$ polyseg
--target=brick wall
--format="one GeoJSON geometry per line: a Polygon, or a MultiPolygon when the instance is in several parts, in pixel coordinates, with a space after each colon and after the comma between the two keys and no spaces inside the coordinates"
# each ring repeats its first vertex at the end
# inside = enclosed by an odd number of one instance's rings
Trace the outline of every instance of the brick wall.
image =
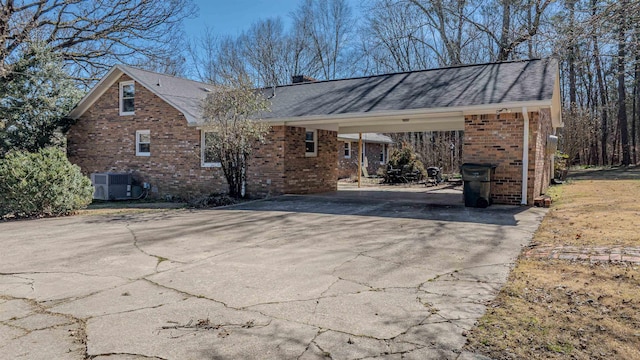
{"type": "Polygon", "coordinates": [[[187,198],[196,194],[218,192],[227,190],[226,182],[219,168],[202,168],[200,162],[200,131],[187,125],[187,121],[181,113],[139,84],[135,85],[135,115],[119,116],[119,81],[132,80],[124,74],[120,80],[112,85],[81,117],[68,134],[68,156],[70,161],[80,166],[85,175],[96,172],[132,172],[139,181],[150,182],[153,190],[149,195],[155,197],[176,196],[187,198]],[[150,156],[136,156],[135,135],[137,130],[150,130],[151,139],[150,148],[150,156]]]}
{"type": "Polygon", "coordinates": [[[266,197],[285,193],[285,184],[284,180],[285,164],[285,126],[273,126],[266,137],[265,141],[254,146],[252,158],[248,161],[247,188],[248,194],[252,197],[266,197]]]}
{"type": "Polygon", "coordinates": [[[552,174],[551,165],[551,159],[554,154],[547,152],[547,146],[548,136],[553,133],[551,122],[551,116],[548,109],[544,109],[539,113],[534,113],[530,120],[532,128],[535,129],[535,148],[530,146],[530,158],[533,162],[533,173],[534,184],[533,188],[529,187],[532,192],[527,195],[531,205],[534,198],[545,193],[550,183],[552,174]]]}
{"type": "MultiPolygon", "coordinates": [[[[505,204],[520,204],[522,191],[522,148],[524,128],[524,121],[522,113],[501,113],[503,114],[469,115],[465,116],[465,134],[463,158],[463,163],[489,163],[497,165],[491,184],[491,196],[494,203],[505,204]]],[[[549,157],[544,157],[547,136],[552,131],[550,116],[540,117],[538,112],[529,112],[529,162],[527,179],[527,203],[532,204],[533,198],[545,191],[550,180],[550,166],[549,157]]]]}
{"type": "MultiPolygon", "coordinates": [[[[338,141],[338,178],[343,178],[356,177],[358,170],[358,142],[351,142],[351,158],[345,158],[344,153],[344,146],[345,142],[341,141],[338,141]]],[[[376,175],[379,168],[384,165],[380,163],[380,154],[382,150],[383,144],[373,143],[365,143],[363,140],[363,145],[365,149],[365,155],[367,159],[367,170],[370,175],[376,175]]],[[[390,154],[389,150],[386,155],[390,154]]]]}
{"type": "Polygon", "coordinates": [[[318,142],[317,156],[313,157],[305,157],[305,128],[287,126],[284,130],[285,134],[284,193],[297,194],[317,193],[337,190],[337,155],[336,151],[337,143],[337,131],[317,130],[318,142]]]}

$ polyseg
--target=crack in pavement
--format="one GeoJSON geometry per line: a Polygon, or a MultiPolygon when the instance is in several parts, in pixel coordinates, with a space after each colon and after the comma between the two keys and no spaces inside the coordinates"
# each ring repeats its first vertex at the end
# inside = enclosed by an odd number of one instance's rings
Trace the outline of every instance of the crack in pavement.
{"type": "Polygon", "coordinates": [[[93,355],[87,357],[84,359],[91,360],[100,357],[122,356],[134,356],[140,358],[155,360],[169,360],[169,359],[156,356],[150,356],[142,354],[134,353],[127,353],[120,352],[116,353],[105,353],[93,355]]]}
{"type": "Polygon", "coordinates": [[[14,319],[10,319],[10,321],[22,319],[26,318],[35,314],[44,314],[52,316],[65,318],[70,321],[70,323],[58,324],[39,329],[23,329],[26,333],[13,338],[12,340],[19,339],[35,332],[67,326],[74,324],[77,326],[77,331],[70,330],[70,336],[74,337],[75,341],[81,344],[83,351],[84,359],[88,359],[88,353],[86,327],[86,321],[83,319],[75,317],[69,314],[59,313],[52,311],[37,301],[33,299],[17,297],[2,295],[1,298],[8,300],[17,300],[22,301],[30,305],[33,310],[29,311],[28,315],[22,317],[18,317],[14,319]]]}
{"type": "Polygon", "coordinates": [[[169,261],[181,264],[185,264],[183,262],[172,260],[168,258],[150,253],[144,250],[139,246],[137,234],[135,232],[130,226],[131,225],[128,221],[125,225],[125,227],[130,233],[133,238],[133,246],[139,251],[143,254],[157,259],[157,262],[155,266],[154,273],[158,273],[158,266],[163,262],[168,260],[169,261]]]}

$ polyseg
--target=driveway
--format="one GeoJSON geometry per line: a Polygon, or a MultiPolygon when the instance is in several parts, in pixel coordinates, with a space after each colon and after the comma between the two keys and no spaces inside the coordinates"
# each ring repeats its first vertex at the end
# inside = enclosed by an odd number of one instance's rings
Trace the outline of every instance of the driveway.
{"type": "Polygon", "coordinates": [[[402,358],[427,359],[480,359],[472,354],[460,352],[467,332],[500,288],[522,247],[528,243],[545,213],[545,209],[501,206],[469,210],[456,201],[439,200],[431,204],[404,197],[365,195],[353,193],[348,196],[286,196],[213,210],[173,210],[115,215],[91,215],[0,223],[0,351],[6,359],[322,359],[402,358]]]}

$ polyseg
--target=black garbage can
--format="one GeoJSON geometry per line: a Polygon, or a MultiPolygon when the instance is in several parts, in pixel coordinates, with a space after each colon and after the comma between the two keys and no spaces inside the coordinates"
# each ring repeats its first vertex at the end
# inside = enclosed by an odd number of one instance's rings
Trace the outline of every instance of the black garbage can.
{"type": "Polygon", "coordinates": [[[466,163],[461,166],[462,179],[464,183],[463,194],[466,207],[472,207],[485,208],[491,204],[491,178],[496,166],[491,164],[474,164],[466,163]]]}

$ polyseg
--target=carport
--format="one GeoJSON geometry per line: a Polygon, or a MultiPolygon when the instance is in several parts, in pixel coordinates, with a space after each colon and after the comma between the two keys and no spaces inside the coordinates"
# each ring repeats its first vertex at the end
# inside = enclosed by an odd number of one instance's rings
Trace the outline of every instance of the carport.
{"type": "MultiPolygon", "coordinates": [[[[553,137],[558,127],[562,127],[558,65],[555,59],[542,59],[455,67],[339,80],[313,82],[276,87],[263,90],[272,103],[271,111],[262,117],[274,127],[276,135],[284,140],[285,151],[300,133],[312,133],[317,144],[314,164],[284,157],[282,193],[309,193],[336,190],[336,176],[330,176],[335,152],[323,155],[321,150],[334,149],[337,133],[442,131],[463,130],[465,135],[462,163],[489,163],[497,166],[492,181],[492,199],[495,203],[527,205],[546,190],[552,175],[553,137]],[[314,174],[314,179],[299,178],[305,172],[314,174]]],[[[274,181],[254,174],[253,179],[258,185],[274,181]]]]}

